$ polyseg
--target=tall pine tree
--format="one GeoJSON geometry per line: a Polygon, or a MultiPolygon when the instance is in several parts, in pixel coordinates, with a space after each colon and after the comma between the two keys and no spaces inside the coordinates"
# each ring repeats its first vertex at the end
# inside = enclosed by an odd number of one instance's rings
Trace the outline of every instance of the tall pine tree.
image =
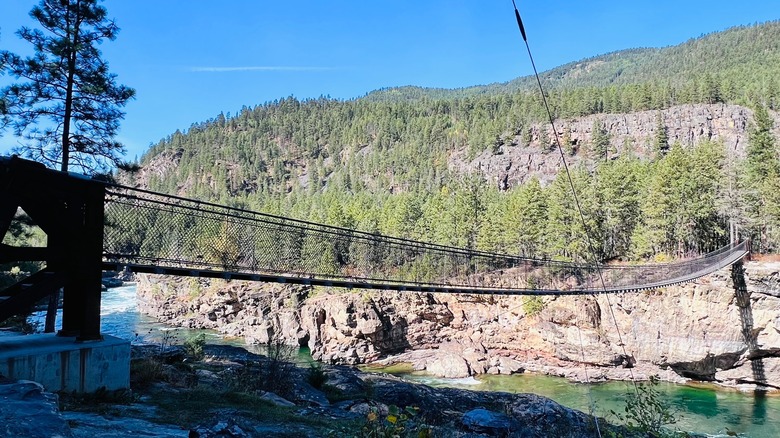
{"type": "Polygon", "coordinates": [[[34,56],[24,58],[8,51],[0,51],[0,65],[6,73],[22,81],[0,89],[0,101],[4,102],[2,110],[3,122],[11,126],[15,135],[26,142],[14,151],[52,167],[59,165],[61,171],[67,171],[71,164],[83,171],[106,171],[113,165],[122,165],[123,146],[114,139],[124,114],[122,107],[136,94],[133,89],[116,83],[116,75],[109,73],[107,62],[103,60],[97,46],[103,39],[114,40],[119,29],[113,21],[106,18],[107,10],[98,4],[98,0],[43,0],[29,12],[31,16],[44,30],[22,27],[17,35],[35,48],[34,56]]]}
{"type": "Polygon", "coordinates": [[[658,111],[656,119],[655,146],[656,151],[660,154],[664,154],[669,151],[669,146],[667,130],[664,122],[664,118],[662,112],[658,111]]]}
{"type": "Polygon", "coordinates": [[[607,160],[610,143],[610,137],[608,132],[600,118],[593,121],[592,129],[591,146],[592,158],[597,161],[602,160],[607,160]]]}

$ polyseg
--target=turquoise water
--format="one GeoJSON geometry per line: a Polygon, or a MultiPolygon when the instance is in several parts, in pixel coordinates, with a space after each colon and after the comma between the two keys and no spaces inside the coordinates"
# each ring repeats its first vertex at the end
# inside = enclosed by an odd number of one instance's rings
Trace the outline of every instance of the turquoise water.
{"type": "MultiPolygon", "coordinates": [[[[140,313],[137,308],[136,291],[136,284],[129,283],[124,286],[109,289],[103,293],[101,303],[101,333],[125,339],[136,345],[149,344],[153,345],[172,344],[180,344],[191,338],[200,335],[204,335],[208,344],[240,346],[253,353],[266,354],[267,348],[262,345],[246,345],[243,339],[226,337],[213,330],[195,329],[189,329],[169,326],[159,322],[155,319],[140,313]]],[[[301,348],[294,362],[301,364],[308,364],[312,362],[311,354],[308,348],[301,348]]],[[[43,328],[45,312],[34,312],[29,321],[43,328]]],[[[61,327],[61,309],[57,316],[56,327],[61,327]]]]}
{"type": "MultiPolygon", "coordinates": [[[[755,438],[780,438],[780,396],[745,393],[703,386],[691,386],[660,383],[657,388],[671,405],[677,415],[678,422],[674,427],[682,430],[703,433],[713,436],[728,436],[729,432],[755,438]]],[[[615,421],[609,411],[622,412],[627,394],[633,388],[625,382],[611,382],[587,385],[573,383],[563,379],[541,375],[525,374],[506,376],[482,376],[478,378],[456,379],[442,379],[411,371],[406,367],[391,367],[376,370],[396,374],[408,380],[435,386],[444,386],[475,390],[533,393],[548,397],[563,405],[589,413],[589,397],[593,399],[594,413],[615,421]]],[[[136,289],[134,284],[104,291],[101,309],[101,332],[129,340],[136,344],[170,342],[180,343],[189,338],[203,333],[207,338],[207,343],[239,345],[251,351],[262,354],[264,350],[262,346],[246,346],[240,338],[225,338],[212,330],[192,330],[169,327],[139,313],[136,306],[136,289]]],[[[297,361],[304,364],[312,362],[308,349],[301,349],[297,361]]],[[[38,312],[31,319],[42,322],[43,314],[38,312]]]]}
{"type": "MultiPolygon", "coordinates": [[[[705,386],[690,386],[661,382],[655,387],[670,405],[677,418],[677,423],[669,427],[685,431],[701,433],[713,436],[728,436],[735,433],[741,436],[757,438],[780,438],[780,396],[740,392],[705,386]]],[[[565,379],[536,374],[520,374],[507,376],[489,375],[459,379],[445,379],[433,377],[422,373],[398,369],[381,369],[414,382],[424,383],[431,386],[454,387],[463,389],[520,393],[533,393],[548,397],[565,406],[589,412],[589,399],[593,400],[595,414],[613,421],[617,421],[610,411],[623,412],[627,395],[633,391],[633,385],[627,382],[610,382],[586,385],[573,383],[565,379]]]]}

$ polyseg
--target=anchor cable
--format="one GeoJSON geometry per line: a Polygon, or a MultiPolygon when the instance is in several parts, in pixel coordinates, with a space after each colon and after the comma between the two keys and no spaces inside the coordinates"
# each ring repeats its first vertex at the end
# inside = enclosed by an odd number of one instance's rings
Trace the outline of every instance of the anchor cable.
{"type": "MultiPolygon", "coordinates": [[[[603,273],[589,230],[573,181],[558,134],[554,121],[534,59],[527,38],[526,32],[518,9],[515,0],[512,0],[517,24],[527,50],[545,109],[552,129],[556,145],[559,152],[572,194],[576,208],[585,231],[585,236],[589,250],[593,259],[593,264],[597,271],[603,292],[606,297],[611,316],[615,325],[620,345],[626,360],[630,360],[612,307],[613,307],[608,295],[603,273]]],[[[638,387],[631,367],[628,367],[629,373],[636,392],[638,393],[638,387]]],[[[584,351],[581,343],[581,350],[584,364],[584,351]]],[[[586,379],[588,379],[587,364],[585,367],[586,379]]],[[[598,421],[596,423],[598,429],[598,421]]]]}

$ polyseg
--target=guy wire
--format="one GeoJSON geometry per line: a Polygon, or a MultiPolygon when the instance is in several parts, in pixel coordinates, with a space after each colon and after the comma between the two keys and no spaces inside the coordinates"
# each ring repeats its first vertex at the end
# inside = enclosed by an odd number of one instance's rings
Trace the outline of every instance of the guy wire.
{"type": "MultiPolygon", "coordinates": [[[[527,50],[545,109],[550,123],[557,148],[559,152],[578,213],[585,231],[584,233],[593,262],[598,273],[600,282],[609,307],[611,316],[615,325],[620,345],[626,359],[630,361],[630,357],[627,353],[623,339],[613,310],[611,301],[606,291],[606,286],[601,266],[591,238],[588,226],[581,208],[580,202],[573,181],[555,125],[553,116],[548,104],[540,78],[527,38],[525,29],[518,9],[514,0],[512,0],[517,23],[527,50]]],[[[628,369],[635,390],[638,395],[638,388],[630,362],[628,369]]],[[[584,350],[581,343],[581,351],[584,364],[584,350]]],[[[588,378],[586,364],[586,381],[588,378]]]]}

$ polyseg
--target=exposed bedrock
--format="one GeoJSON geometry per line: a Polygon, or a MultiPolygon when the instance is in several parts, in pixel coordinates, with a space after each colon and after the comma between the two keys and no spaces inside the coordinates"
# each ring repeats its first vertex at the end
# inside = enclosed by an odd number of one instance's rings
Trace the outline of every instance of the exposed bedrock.
{"type": "Polygon", "coordinates": [[[729,267],[689,284],[646,292],[594,297],[545,297],[540,304],[526,297],[486,296],[378,291],[356,291],[271,284],[140,276],[138,289],[140,310],[170,324],[196,328],[212,328],[228,335],[244,337],[248,343],[264,343],[276,339],[310,348],[315,359],[332,364],[345,364],[410,362],[414,367],[445,377],[463,377],[480,373],[503,374],[532,371],[584,380],[586,369],[590,380],[640,378],[655,374],[672,381],[691,379],[710,381],[731,386],[759,384],[780,389],[780,293],[778,289],[780,262],[745,262],[745,291],[737,295],[729,267]]]}
{"type": "MultiPolygon", "coordinates": [[[[748,131],[753,117],[752,110],[738,105],[716,104],[686,104],[660,110],[654,110],[623,114],[600,114],[564,120],[557,120],[555,124],[559,138],[568,135],[574,150],[585,150],[592,140],[594,121],[600,121],[609,136],[611,156],[617,156],[629,153],[635,156],[648,157],[653,156],[658,116],[662,118],[670,144],[677,142],[686,147],[710,140],[722,143],[729,156],[742,157],[747,143],[748,131]]],[[[559,158],[549,155],[554,137],[551,128],[545,123],[531,126],[530,143],[526,142],[519,136],[510,139],[496,150],[487,149],[473,158],[464,150],[452,154],[448,161],[448,167],[458,173],[470,174],[476,171],[503,190],[523,183],[534,177],[545,183],[553,180],[560,170],[561,164],[559,158]],[[548,143],[542,145],[545,138],[548,143]]],[[[576,153],[567,158],[571,165],[583,164],[592,165],[587,153],[576,153]]],[[[780,132],[780,123],[775,121],[775,136],[780,132]]]]}

